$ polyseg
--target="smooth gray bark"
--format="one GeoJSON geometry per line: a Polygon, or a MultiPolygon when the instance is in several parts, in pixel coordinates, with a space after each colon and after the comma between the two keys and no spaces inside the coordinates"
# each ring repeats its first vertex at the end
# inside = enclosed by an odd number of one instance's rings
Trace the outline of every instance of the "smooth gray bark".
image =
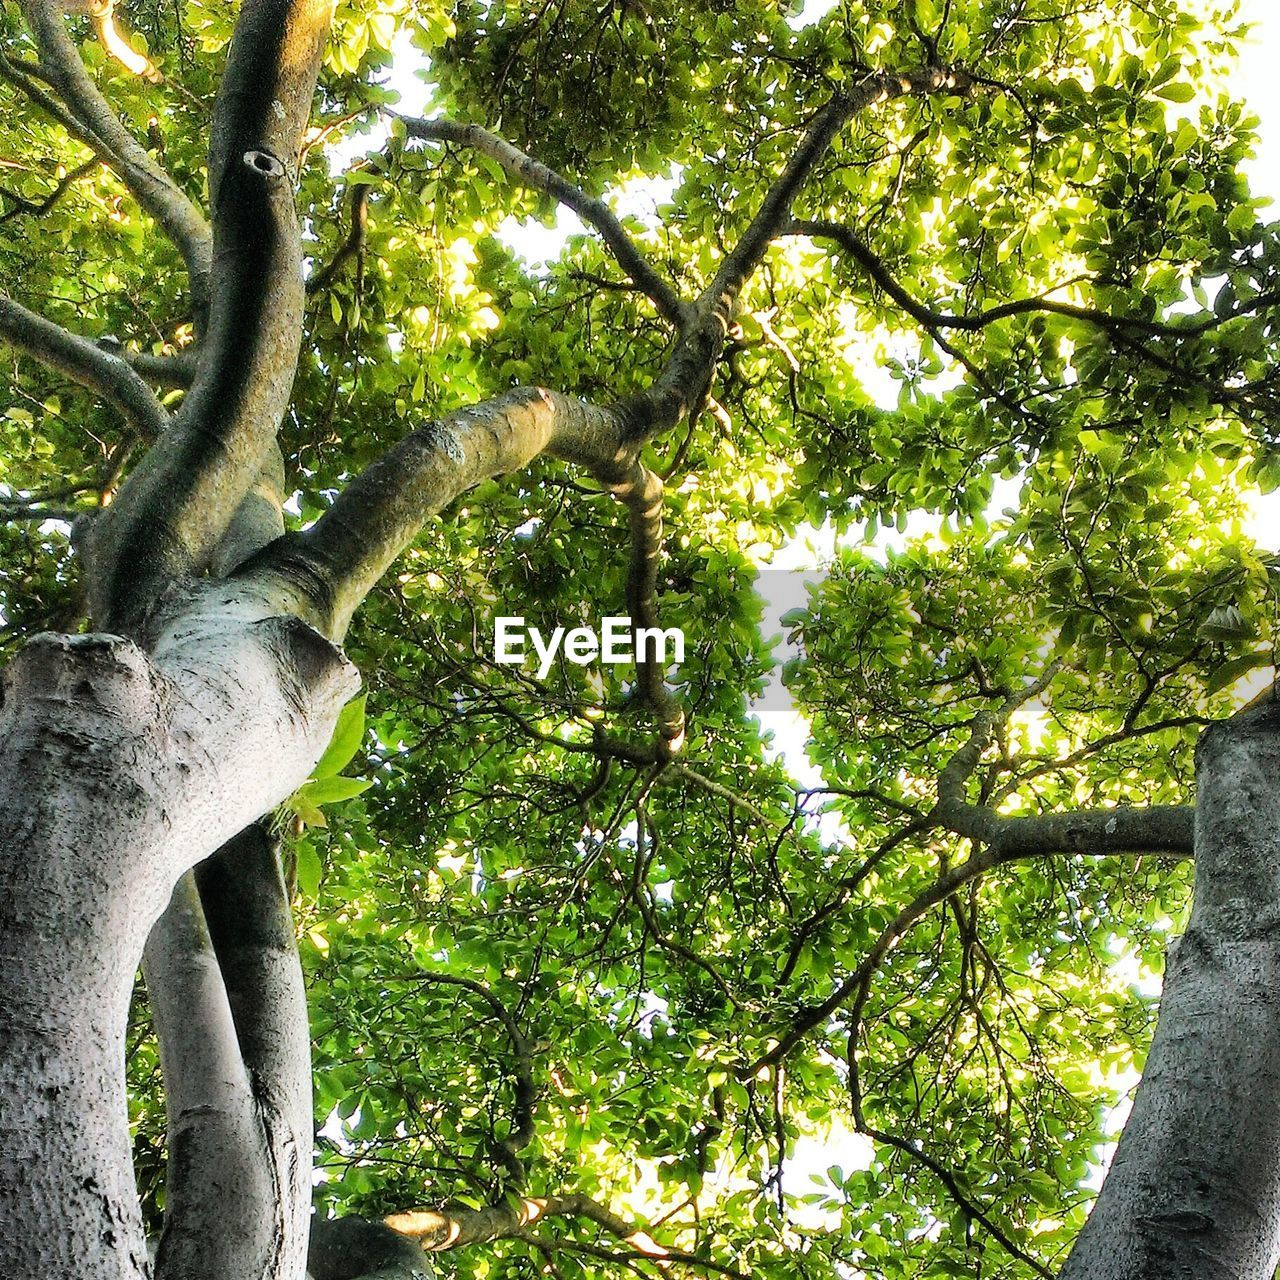
{"type": "Polygon", "coordinates": [[[303,782],[331,734],[338,709],[356,687],[354,672],[332,645],[294,619],[269,616],[265,603],[223,592],[196,600],[160,635],[150,654],[118,636],[39,636],[5,669],[0,726],[0,1000],[6,1034],[0,1038],[0,1251],[8,1280],[46,1280],[68,1274],[83,1280],[120,1280],[146,1274],[146,1256],[132,1172],[123,1077],[123,1041],[130,990],[149,930],[164,908],[179,876],[303,782]]]}
{"type": "MultiPolygon", "coordinates": [[[[151,932],[143,962],[161,1052],[169,1133],[169,1159],[164,1224],[156,1260],[156,1280],[303,1280],[310,1213],[313,1127],[309,1032],[304,985],[289,899],[280,867],[278,841],[265,820],[251,824],[180,880],[168,907],[151,932]]],[[[284,532],[280,506],[285,474],[278,449],[273,449],[254,489],[242,502],[213,559],[218,576],[284,532]]]]}
{"type": "Polygon", "coordinates": [[[287,1122],[273,1087],[261,1085],[246,1061],[223,972],[211,940],[194,872],[181,877],[169,905],[152,931],[145,951],[144,970],[160,1042],[168,1122],[168,1160],[165,1223],[156,1258],[157,1280],[300,1280],[304,1265],[298,1237],[305,1238],[309,1206],[310,1126],[287,1122]]]}
{"type": "Polygon", "coordinates": [[[1272,1280],[1280,1257],[1280,703],[1270,702],[1205,732],[1198,747],[1194,905],[1186,933],[1169,951],[1159,1021],[1135,1102],[1098,1201],[1060,1277],[1066,1280],[1272,1280]]]}
{"type": "Polygon", "coordinates": [[[157,1280],[302,1280],[310,1218],[313,1125],[309,1033],[303,978],[276,843],[264,824],[254,822],[183,879],[148,941],[145,970],[162,1051],[169,1125],[170,1163],[164,1227],[157,1263],[157,1280]]]}

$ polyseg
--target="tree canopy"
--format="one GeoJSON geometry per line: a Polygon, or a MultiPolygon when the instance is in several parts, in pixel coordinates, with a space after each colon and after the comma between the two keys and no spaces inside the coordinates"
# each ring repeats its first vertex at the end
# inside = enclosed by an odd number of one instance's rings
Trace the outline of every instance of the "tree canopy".
{"type": "MultiPolygon", "coordinates": [[[[434,1249],[440,1276],[1028,1277],[1055,1273],[1083,1223],[1149,1043],[1164,952],[1190,906],[1192,752],[1198,733],[1261,689],[1272,667],[1276,561],[1246,534],[1249,506],[1278,485],[1280,234],[1242,175],[1256,124],[1232,92],[1237,6],[1217,0],[843,0],[817,18],[779,0],[340,1],[295,180],[307,268],[302,353],[281,435],[288,528],[308,529],[361,474],[389,487],[406,457],[387,450],[431,421],[447,455],[464,410],[522,387],[647,413],[640,469],[613,476],[565,451],[454,496],[354,611],[344,648],[366,679],[313,778],[275,817],[290,874],[313,1033],[318,1212],[382,1219],[434,1249]],[[685,631],[685,660],[663,672],[558,662],[547,678],[493,661],[493,619],[517,614],[548,631],[630,612],[685,631]],[[771,563],[820,528],[835,548],[801,608],[769,615],[771,563]],[[761,720],[784,686],[809,732],[807,761],[777,750],[761,720]],[[681,413],[655,408],[674,367],[711,354],[681,413]]],[[[77,554],[190,387],[210,265],[191,221],[208,185],[209,125],[236,13],[224,0],[140,1],[70,17],[69,41],[133,151],[92,128],[20,12],[0,9],[0,516],[0,640],[9,654],[38,630],[75,628],[93,595],[77,554]]],[[[139,987],[129,1061],[136,1169],[149,1224],[164,1215],[164,1105],[146,995],[139,987]]]]}

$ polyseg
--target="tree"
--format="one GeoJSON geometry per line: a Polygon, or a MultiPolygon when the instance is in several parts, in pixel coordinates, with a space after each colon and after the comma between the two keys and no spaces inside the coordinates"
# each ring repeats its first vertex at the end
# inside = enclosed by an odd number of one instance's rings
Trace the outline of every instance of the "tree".
{"type": "Polygon", "coordinates": [[[130,7],[24,0],[2,23],[0,327],[11,377],[1,396],[4,669],[0,787],[0,1242],[15,1280],[144,1276],[193,1280],[422,1276],[545,1275],[1271,1277],[1280,1259],[1277,714],[1269,694],[1236,711],[1272,663],[1276,566],[1240,525],[1254,491],[1275,488],[1277,238],[1240,175],[1253,124],[1228,94],[1236,19],[1230,3],[1027,0],[839,4],[819,18],[767,0],[734,4],[255,0],[130,7]],[[754,715],[775,661],[755,575],[772,551],[817,525],[837,535],[831,571],[784,623],[797,647],[785,678],[811,729],[812,784],[797,785],[754,715]],[[552,628],[620,615],[690,637],[683,663],[611,667],[558,660],[542,678],[493,660],[496,615],[552,628]],[[545,266],[511,252],[511,227],[576,217],[581,228],[545,266]],[[426,115],[403,113],[385,79],[393,52],[426,80],[426,115]],[[1120,1100],[1146,1059],[1132,1112],[1096,1203],[1092,1191],[1120,1100]],[[806,1195],[793,1166],[821,1143],[829,1169],[806,1195]],[[873,394],[875,352],[899,387],[896,406],[873,394]],[[1133,977],[1164,970],[1158,1026],[1153,997],[1133,977]]]}

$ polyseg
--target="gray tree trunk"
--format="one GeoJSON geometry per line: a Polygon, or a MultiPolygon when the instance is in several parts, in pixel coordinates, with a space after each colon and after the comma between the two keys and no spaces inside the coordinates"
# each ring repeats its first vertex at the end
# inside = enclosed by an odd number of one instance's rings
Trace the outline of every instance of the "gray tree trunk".
{"type": "Polygon", "coordinates": [[[1198,746],[1194,905],[1185,935],[1170,949],[1156,1033],[1133,1107],[1100,1197],[1060,1277],[1066,1280],[1272,1280],[1280,1259],[1280,703],[1270,702],[1206,731],[1198,746]]]}
{"type": "Polygon", "coordinates": [[[118,636],[44,636],[33,640],[4,672],[0,728],[0,1257],[9,1280],[124,1280],[149,1274],[132,1170],[123,1071],[127,1001],[148,934],[182,874],[288,795],[305,779],[331,733],[338,709],[356,687],[354,672],[334,647],[297,620],[273,616],[270,603],[224,592],[190,604],[147,651],[118,636]]]}

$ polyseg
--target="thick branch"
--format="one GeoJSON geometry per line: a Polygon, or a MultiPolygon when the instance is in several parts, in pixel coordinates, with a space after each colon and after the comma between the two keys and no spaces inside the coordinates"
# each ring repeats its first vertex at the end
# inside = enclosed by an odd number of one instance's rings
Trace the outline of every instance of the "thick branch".
{"type": "Polygon", "coordinates": [[[144,380],[122,359],[92,342],[73,334],[5,297],[0,296],[0,338],[38,361],[98,395],[115,408],[148,440],[155,439],[166,429],[168,416],[144,380]]]}
{"type": "Polygon", "coordinates": [[[312,1218],[306,1273],[313,1280],[433,1280],[434,1272],[422,1248],[403,1235],[382,1224],[353,1216],[332,1220],[312,1218]]]}
{"type": "Polygon", "coordinates": [[[280,448],[273,444],[269,448],[252,487],[242,500],[211,558],[210,569],[215,576],[224,577],[230,575],[240,564],[284,534],[283,504],[286,498],[284,461],[280,448]]]}
{"type": "Polygon", "coordinates": [[[160,83],[164,78],[157,67],[144,55],[134,50],[123,33],[115,25],[115,0],[88,0],[89,15],[96,36],[105,51],[128,71],[153,83],[160,83]]]}
{"type": "Polygon", "coordinates": [[[22,8],[43,60],[43,70],[84,132],[79,135],[108,159],[143,208],[156,219],[180,251],[190,276],[192,298],[197,314],[202,314],[207,297],[212,251],[209,229],[200,211],[125,128],[89,76],[66,29],[63,6],[51,0],[22,0],[22,8]]]}
{"type": "Polygon", "coordinates": [[[168,908],[151,932],[143,964],[153,1012],[160,1033],[166,1092],[172,1116],[178,1116],[185,1110],[214,1103],[209,1091],[224,1091],[230,1101],[249,1096],[250,1084],[240,1054],[223,983],[213,951],[193,875],[189,872],[178,882],[168,908]]]}
{"type": "MultiPolygon", "coordinates": [[[[610,486],[611,492],[627,507],[631,539],[631,552],[627,583],[627,601],[633,629],[658,630],[658,569],[661,556],[663,523],[663,481],[637,459],[633,464],[626,479],[610,486]]],[[[683,744],[686,723],[683,710],[667,691],[663,665],[637,646],[638,679],[647,701],[658,720],[662,740],[669,752],[676,753],[683,744]]]]}
{"type": "Polygon", "coordinates": [[[1094,854],[1148,852],[1190,856],[1193,850],[1194,809],[1188,806],[1119,807],[1085,811],[1069,811],[1030,816],[1004,816],[987,807],[968,802],[965,785],[975,771],[998,726],[1005,723],[1017,709],[1046,691],[1060,667],[1053,661],[1037,679],[1030,681],[1005,699],[1001,706],[984,710],[975,715],[968,738],[953,754],[938,776],[938,800],[927,819],[952,832],[989,846],[1000,859],[1067,853],[1094,854]]]}
{"type": "Polygon", "coordinates": [[[279,862],[278,845],[263,821],[247,828],[196,869],[196,880],[219,966],[225,980],[242,1056],[258,1087],[269,1091],[277,1108],[294,1122],[295,1136],[304,1147],[309,1142],[311,1118],[310,1055],[305,997],[292,916],[279,862]]]}
{"type": "Polygon", "coordinates": [[[193,874],[181,878],[168,908],[153,929],[145,952],[144,969],[160,1042],[168,1118],[168,1171],[165,1220],[157,1257],[157,1280],[217,1280],[229,1271],[247,1275],[270,1260],[277,1210],[262,1211],[276,1199],[262,1126],[251,1080],[241,1055],[227,994],[207,929],[193,874]]]}
{"type": "Polygon", "coordinates": [[[288,896],[281,871],[278,846],[265,821],[252,824],[196,869],[195,876],[220,972],[224,980],[242,1058],[253,1083],[264,1140],[262,1149],[274,1191],[273,1222],[280,1225],[277,1270],[264,1275],[263,1280],[295,1276],[302,1263],[310,1211],[313,1126],[310,1042],[305,988],[288,896]]]}
{"type": "Polygon", "coordinates": [[[451,414],[410,434],[347,486],[326,514],[309,530],[281,541],[250,567],[250,571],[279,573],[295,578],[299,587],[310,595],[317,613],[316,624],[332,638],[341,638],[356,607],[403,549],[415,538],[427,519],[459,494],[484,479],[519,469],[544,452],[583,466],[607,483],[623,479],[628,461],[617,417],[611,411],[541,388],[521,389],[451,414]]]}
{"type": "Polygon", "coordinates": [[[1134,853],[1157,853],[1189,858],[1193,849],[1194,810],[1193,806],[1137,806],[1051,813],[1035,816],[1003,816],[978,805],[942,805],[935,813],[941,824],[953,832],[989,846],[1000,860],[1075,853],[1093,856],[1134,853]]]}
{"type": "MultiPolygon", "coordinates": [[[[518,470],[543,453],[584,467],[628,508],[632,551],[626,588],[633,627],[657,628],[657,571],[662,535],[662,482],[638,460],[638,446],[626,442],[623,422],[615,411],[541,388],[521,388],[480,404],[459,410],[410,434],[345,488],[328,512],[307,531],[282,539],[245,568],[247,573],[282,576],[311,601],[311,622],[336,641],[341,639],[356,608],[398,555],[417,536],[427,519],[464,491],[487,478],[518,470]]],[[[679,751],[684,734],[684,713],[667,692],[660,662],[637,661],[641,688],[658,721],[665,755],[679,751]]]]}
{"type": "MultiPolygon", "coordinates": [[[[587,1195],[575,1193],[561,1196],[528,1197],[478,1209],[461,1206],[417,1209],[388,1216],[380,1224],[357,1218],[313,1221],[308,1268],[314,1280],[410,1280],[431,1275],[426,1255],[502,1239],[531,1239],[528,1228],[543,1220],[574,1219],[594,1224],[627,1248],[626,1258],[687,1265],[736,1278],[743,1273],[708,1258],[660,1245],[645,1229],[619,1216],[587,1195]]],[[[564,1241],[565,1248],[590,1250],[590,1246],[564,1241]]],[[[539,1241],[554,1249],[560,1241],[539,1241]]]]}
{"type": "Polygon", "coordinates": [[[209,162],[215,246],[208,332],[201,343],[198,373],[162,445],[148,454],[94,530],[89,552],[95,560],[93,611],[96,618],[126,629],[135,627],[170,580],[204,567],[268,453],[289,401],[300,343],[304,297],[299,230],[294,206],[295,158],[307,116],[331,13],[327,0],[249,0],[241,10],[214,112],[209,162]]]}
{"type": "Polygon", "coordinates": [[[479,1209],[457,1206],[438,1209],[424,1208],[391,1215],[384,1219],[384,1224],[429,1252],[442,1252],[471,1244],[519,1236],[525,1228],[540,1220],[556,1218],[575,1218],[590,1221],[617,1239],[626,1242],[641,1256],[663,1258],[669,1253],[641,1228],[611,1212],[607,1207],[585,1195],[576,1193],[562,1196],[526,1197],[479,1209]]]}
{"type": "Polygon", "coordinates": [[[510,176],[523,185],[551,196],[598,231],[627,275],[654,303],[662,316],[677,327],[686,319],[686,307],[674,290],[659,274],[628,235],[618,218],[601,199],[588,195],[563,176],[482,127],[439,118],[427,120],[400,116],[409,137],[421,140],[449,142],[472,149],[496,161],[510,176]]]}
{"type": "Polygon", "coordinates": [[[121,347],[114,352],[147,382],[166,389],[187,389],[194,380],[198,362],[196,348],[187,348],[173,355],[157,355],[150,352],[137,352],[121,347]]]}

